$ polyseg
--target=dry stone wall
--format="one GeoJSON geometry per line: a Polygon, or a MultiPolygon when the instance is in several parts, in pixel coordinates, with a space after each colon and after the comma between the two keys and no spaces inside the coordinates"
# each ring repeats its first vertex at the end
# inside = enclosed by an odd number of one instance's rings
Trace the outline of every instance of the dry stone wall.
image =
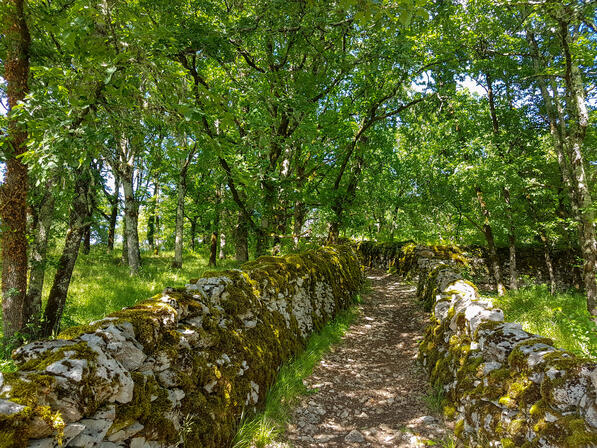
{"type": "MultiPolygon", "coordinates": [[[[480,297],[476,286],[461,276],[462,262],[455,257],[447,257],[445,247],[436,254],[433,248],[417,246],[403,251],[415,254],[416,262],[403,255],[394,258],[407,260],[408,267],[394,266],[397,272],[415,269],[419,274],[418,297],[432,313],[432,321],[420,346],[419,357],[430,376],[431,383],[436,387],[442,388],[445,394],[445,415],[456,420],[455,433],[467,446],[476,447],[570,448],[597,447],[597,363],[556,348],[551,340],[528,333],[517,324],[505,322],[502,310],[493,307],[491,300],[480,297]]],[[[369,253],[376,252],[369,247],[369,253]]]]}
{"type": "Polygon", "coordinates": [[[18,349],[13,355],[18,372],[0,374],[0,447],[142,448],[186,446],[220,448],[229,444],[241,415],[254,412],[261,403],[281,364],[302,349],[309,335],[351,302],[361,283],[361,264],[356,250],[348,246],[336,246],[284,257],[263,257],[244,265],[242,269],[208,273],[182,288],[168,288],[162,293],[86,326],[71,328],[54,340],[38,341],[18,349]]]}

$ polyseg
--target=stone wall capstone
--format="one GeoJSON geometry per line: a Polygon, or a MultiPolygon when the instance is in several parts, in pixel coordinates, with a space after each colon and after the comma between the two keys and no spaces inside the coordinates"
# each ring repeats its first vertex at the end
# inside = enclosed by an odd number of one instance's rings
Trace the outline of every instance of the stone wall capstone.
{"type": "Polygon", "coordinates": [[[188,446],[199,447],[226,447],[230,442],[242,414],[253,413],[262,402],[282,363],[300,351],[311,333],[319,329],[340,310],[350,304],[362,281],[362,267],[356,250],[345,244],[283,257],[264,257],[243,265],[242,269],[208,273],[181,288],[169,288],[149,299],[85,326],[68,329],[55,339],[34,342],[18,349],[13,355],[18,371],[0,375],[0,447],[140,448],[188,446]]]}
{"type": "MultiPolygon", "coordinates": [[[[427,329],[419,350],[419,359],[429,374],[433,386],[442,388],[445,395],[444,413],[447,417],[455,419],[455,435],[469,447],[572,448],[597,448],[597,362],[581,358],[553,346],[553,342],[546,338],[528,333],[517,324],[504,321],[503,311],[493,306],[491,299],[482,298],[474,284],[462,278],[462,265],[458,257],[446,256],[447,253],[460,253],[458,249],[451,251],[443,247],[437,252],[434,248],[409,244],[391,257],[398,262],[391,267],[395,272],[412,275],[418,273],[418,297],[426,308],[432,312],[432,323],[427,329]],[[402,259],[406,265],[400,266],[402,259]]],[[[387,262],[387,247],[375,248],[375,243],[367,243],[364,258],[373,264],[387,262]],[[376,253],[386,254],[384,258],[375,258],[376,253]]]]}

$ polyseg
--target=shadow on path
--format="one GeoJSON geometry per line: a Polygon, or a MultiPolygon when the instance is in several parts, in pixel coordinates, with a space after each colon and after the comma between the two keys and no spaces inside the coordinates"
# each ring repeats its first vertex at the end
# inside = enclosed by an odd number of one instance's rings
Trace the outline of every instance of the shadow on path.
{"type": "Polygon", "coordinates": [[[449,433],[443,426],[441,418],[432,416],[423,398],[429,389],[425,373],[416,360],[418,348],[428,317],[417,304],[414,286],[399,283],[398,278],[373,269],[367,273],[372,289],[365,297],[360,316],[346,334],[342,342],[328,353],[305,382],[315,393],[304,398],[293,414],[292,423],[287,427],[286,438],[290,445],[296,447],[424,447],[444,439],[449,433]]]}

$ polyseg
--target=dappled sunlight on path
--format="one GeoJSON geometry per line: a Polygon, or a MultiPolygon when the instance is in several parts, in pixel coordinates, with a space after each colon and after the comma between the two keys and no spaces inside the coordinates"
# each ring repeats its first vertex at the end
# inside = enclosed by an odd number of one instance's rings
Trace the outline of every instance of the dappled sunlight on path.
{"type": "Polygon", "coordinates": [[[399,283],[397,278],[378,271],[371,271],[367,274],[373,289],[366,295],[361,314],[347,333],[342,342],[326,355],[305,383],[314,393],[306,397],[295,411],[287,432],[287,440],[292,447],[343,447],[352,446],[375,447],[411,447],[426,446],[425,440],[441,441],[447,435],[440,420],[433,416],[423,400],[429,388],[424,372],[416,362],[418,342],[422,339],[422,332],[426,325],[426,315],[416,303],[414,286],[399,283]]]}

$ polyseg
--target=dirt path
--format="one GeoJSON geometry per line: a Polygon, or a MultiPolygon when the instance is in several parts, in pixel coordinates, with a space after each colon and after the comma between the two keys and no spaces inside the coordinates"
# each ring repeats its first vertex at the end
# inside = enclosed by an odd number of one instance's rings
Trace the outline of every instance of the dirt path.
{"type": "Polygon", "coordinates": [[[426,325],[426,315],[416,303],[414,286],[400,284],[396,278],[379,271],[368,271],[372,289],[365,297],[362,313],[345,336],[344,341],[325,357],[306,381],[307,386],[317,391],[305,398],[295,412],[286,434],[287,440],[292,447],[410,447],[429,446],[429,440],[439,442],[448,434],[439,419],[433,416],[423,399],[429,388],[424,372],[416,362],[418,342],[426,325]]]}

